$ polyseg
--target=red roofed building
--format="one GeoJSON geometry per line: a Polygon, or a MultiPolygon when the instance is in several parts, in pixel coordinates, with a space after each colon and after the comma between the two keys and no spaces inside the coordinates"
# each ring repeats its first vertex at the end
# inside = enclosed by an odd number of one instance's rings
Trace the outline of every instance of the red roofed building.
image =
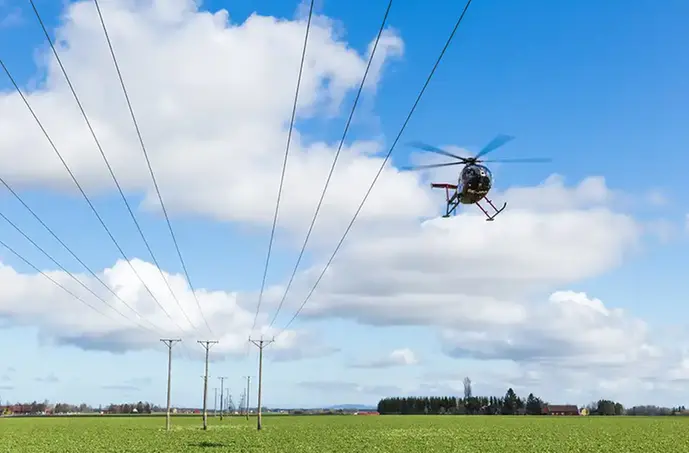
{"type": "Polygon", "coordinates": [[[574,405],[547,405],[543,407],[543,415],[548,415],[571,416],[580,415],[578,407],[574,405]]]}

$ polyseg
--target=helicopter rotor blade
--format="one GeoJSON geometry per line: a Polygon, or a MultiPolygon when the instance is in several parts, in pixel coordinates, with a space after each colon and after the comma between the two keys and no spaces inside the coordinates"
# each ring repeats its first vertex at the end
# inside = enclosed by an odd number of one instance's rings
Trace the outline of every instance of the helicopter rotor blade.
{"type": "Polygon", "coordinates": [[[406,171],[414,171],[419,170],[436,168],[443,167],[458,165],[464,165],[464,163],[462,162],[451,162],[447,163],[435,164],[409,167],[402,167],[401,170],[406,171]]]}
{"type": "Polygon", "coordinates": [[[449,157],[460,160],[460,161],[465,162],[467,158],[456,155],[446,151],[434,146],[421,142],[413,142],[408,145],[430,152],[431,152],[449,157]]]}
{"type": "Polygon", "coordinates": [[[477,159],[491,152],[507,143],[515,138],[514,136],[505,135],[501,133],[488,143],[474,158],[477,159]]]}
{"type": "Polygon", "coordinates": [[[477,161],[481,163],[487,162],[485,163],[548,163],[553,161],[549,158],[517,158],[511,159],[501,159],[481,160],[477,161]]]}

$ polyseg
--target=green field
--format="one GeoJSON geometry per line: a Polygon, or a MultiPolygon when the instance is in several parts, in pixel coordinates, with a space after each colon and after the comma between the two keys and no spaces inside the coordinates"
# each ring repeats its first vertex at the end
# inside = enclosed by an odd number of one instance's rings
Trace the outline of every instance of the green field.
{"type": "Polygon", "coordinates": [[[622,453],[645,452],[689,452],[689,417],[528,417],[462,416],[304,416],[264,417],[264,428],[260,433],[255,430],[255,419],[227,418],[222,422],[217,418],[209,417],[209,431],[203,432],[200,417],[173,417],[173,430],[169,433],[164,430],[164,417],[132,417],[0,418],[0,452],[54,453],[123,452],[260,452],[264,453],[341,452],[385,452],[404,453],[427,452],[469,452],[473,453],[536,452],[618,452],[622,453]]]}

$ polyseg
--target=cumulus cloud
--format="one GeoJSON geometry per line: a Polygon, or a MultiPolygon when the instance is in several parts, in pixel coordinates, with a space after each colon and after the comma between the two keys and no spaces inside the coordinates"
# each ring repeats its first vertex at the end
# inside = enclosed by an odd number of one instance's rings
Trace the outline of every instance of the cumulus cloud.
{"type": "Polygon", "coordinates": [[[517,323],[499,328],[476,331],[466,330],[448,330],[443,334],[450,356],[495,360],[531,361],[572,367],[597,365],[613,366],[656,359],[662,352],[649,343],[646,325],[639,320],[625,314],[624,310],[607,308],[601,300],[590,298],[585,294],[568,291],[557,291],[550,296],[547,304],[535,304],[524,318],[517,323]]]}
{"type": "MultiPolygon", "coordinates": [[[[640,239],[642,230],[634,219],[595,201],[604,202],[605,192],[593,197],[581,194],[600,184],[595,177],[568,189],[559,185],[519,189],[523,195],[528,190],[534,199],[551,199],[545,207],[537,204],[533,208],[518,201],[502,214],[499,222],[487,223],[482,215],[471,210],[450,219],[435,218],[402,230],[392,231],[385,237],[359,237],[340,253],[323,280],[317,292],[304,310],[305,316],[338,316],[373,325],[411,324],[456,327],[521,323],[528,315],[529,307],[523,304],[531,297],[549,292],[582,279],[599,275],[619,265],[640,239]],[[589,200],[588,207],[578,197],[589,200]],[[562,204],[558,209],[555,200],[562,204]]],[[[313,280],[309,272],[304,275],[304,287],[313,280]]],[[[512,200],[509,189],[505,198],[512,200]]]]}
{"type": "Polygon", "coordinates": [[[267,358],[276,362],[280,362],[305,359],[310,359],[319,358],[339,352],[340,349],[326,344],[318,340],[315,334],[310,332],[284,331],[279,333],[274,339],[274,342],[266,348],[265,353],[267,358]]]}
{"type": "MultiPolygon", "coordinates": [[[[596,368],[645,363],[636,376],[640,382],[659,371],[661,361],[679,379],[687,375],[683,357],[655,344],[645,323],[586,294],[565,290],[581,280],[602,275],[620,265],[648,230],[618,204],[621,194],[607,186],[604,177],[592,176],[568,185],[562,175],[550,175],[540,185],[497,189],[490,197],[510,202],[507,210],[491,224],[472,206],[450,219],[436,218],[444,199],[425,185],[429,177],[453,178],[455,174],[401,172],[389,163],[361,213],[360,220],[299,319],[344,318],[368,325],[424,325],[439,332],[448,355],[516,363],[522,368],[501,379],[548,379],[548,363],[579,369],[575,377],[594,373],[596,368]]],[[[194,1],[120,2],[102,0],[102,9],[166,205],[172,214],[191,214],[209,219],[253,225],[270,225],[288,128],[306,20],[286,20],[254,14],[242,23],[233,22],[226,11],[201,12],[194,1]]],[[[170,321],[123,260],[98,273],[108,286],[147,320],[141,319],[86,274],[77,277],[131,319],[146,325],[156,334],[137,329],[110,309],[108,318],[87,309],[39,274],[23,273],[0,263],[0,322],[36,326],[55,343],[118,352],[159,346],[158,335],[183,336],[191,351],[202,352],[194,343],[204,324],[194,298],[181,275],[165,275],[192,323],[188,322],[152,264],[134,259],[131,263],[170,314],[170,321]]],[[[82,1],[68,4],[56,33],[60,55],[125,193],[143,198],[143,208],[156,211],[157,201],[92,2],[82,1]]],[[[328,117],[342,111],[346,97],[359,85],[370,47],[362,53],[348,45],[334,20],[318,16],[311,29],[298,109],[299,120],[328,117]]],[[[43,48],[38,62],[44,78],[38,88],[27,89],[27,97],[88,193],[111,193],[111,180],[52,55],[43,48]]],[[[72,191],[71,183],[16,92],[0,92],[0,152],[5,180],[23,188],[72,191]]],[[[280,226],[301,235],[310,220],[338,144],[310,135],[305,127],[297,127],[292,143],[280,213],[280,226]]],[[[349,221],[382,162],[378,137],[358,136],[344,147],[318,221],[319,232],[339,239],[339,226],[349,221]]],[[[212,351],[212,358],[245,353],[255,308],[255,294],[198,289],[196,296],[220,342],[212,351]]],[[[315,341],[312,333],[294,330],[278,335],[266,352],[275,361],[320,357],[338,350],[315,341]]],[[[367,86],[367,96],[374,97],[387,64],[404,53],[400,34],[390,29],[383,35],[367,86]]],[[[320,272],[323,259],[320,249],[313,267],[299,274],[284,310],[296,309],[320,272]]],[[[66,288],[95,305],[100,303],[61,271],[46,272],[66,288]]],[[[278,303],[284,287],[277,283],[266,290],[265,311],[278,303]]],[[[414,363],[414,353],[402,349],[385,360],[399,364],[414,363]]],[[[261,315],[256,334],[275,335],[261,315]]],[[[346,383],[351,391],[377,392],[362,385],[346,383]]]]}
{"type": "Polygon", "coordinates": [[[397,366],[405,366],[416,365],[418,362],[416,355],[411,349],[407,348],[395,350],[383,358],[355,363],[353,366],[357,368],[387,368],[397,366]]]}
{"type": "MultiPolygon", "coordinates": [[[[65,272],[59,271],[44,272],[52,279],[108,316],[90,309],[41,274],[23,274],[0,262],[0,283],[8,289],[0,293],[0,317],[10,320],[13,325],[38,325],[43,335],[59,344],[71,345],[85,349],[118,352],[148,348],[160,348],[158,337],[181,337],[188,346],[175,346],[190,354],[202,354],[194,341],[208,335],[204,330],[202,316],[183,276],[165,274],[180,304],[173,299],[154,265],[134,259],[132,264],[155,296],[155,300],[145,290],[127,262],[121,261],[100,273],[99,277],[118,297],[107,291],[92,276],[75,274],[76,278],[89,287],[112,307],[116,308],[120,315],[90,294],[65,272]],[[166,317],[161,305],[170,316],[166,317]],[[182,312],[186,312],[189,322],[182,312]]],[[[197,294],[203,313],[221,342],[212,349],[214,359],[229,354],[243,354],[253,324],[254,312],[240,307],[237,302],[237,294],[219,291],[208,291],[200,289],[197,294]]],[[[284,350],[301,345],[302,337],[297,333],[288,331],[279,337],[278,349],[284,350]]],[[[259,318],[258,331],[266,335],[276,335],[276,329],[263,328],[264,316],[259,318]]]]}
{"type": "MultiPolygon", "coordinates": [[[[191,213],[218,220],[266,224],[272,220],[274,200],[281,169],[305,29],[305,20],[284,20],[253,14],[244,23],[233,23],[225,10],[214,13],[199,11],[195,1],[173,0],[143,3],[102,1],[102,9],[167,208],[174,213],[191,213]]],[[[58,50],[104,150],[126,193],[144,195],[144,207],[157,210],[158,204],[92,2],[82,1],[69,4],[57,33],[58,50]]],[[[39,61],[46,78],[41,87],[26,92],[29,101],[81,183],[92,193],[113,190],[112,181],[51,52],[44,50],[39,61]]],[[[366,65],[367,55],[358,53],[337,35],[330,20],[316,20],[311,28],[298,106],[298,120],[309,119],[334,109],[338,112],[346,94],[358,87],[366,65]]],[[[73,185],[18,95],[10,90],[0,94],[0,115],[6,119],[0,127],[0,155],[8,161],[2,173],[10,183],[29,187],[73,190],[73,185]],[[18,157],[15,149],[27,150],[18,157]]],[[[282,227],[302,227],[311,216],[333,158],[336,144],[303,135],[298,128],[293,135],[280,219],[282,227]]],[[[380,149],[380,143],[362,138],[344,146],[322,213],[321,226],[345,222],[358,205],[382,160],[369,156],[380,149]]],[[[389,166],[362,217],[392,219],[404,212],[427,213],[434,206],[414,182],[417,175],[403,174],[389,166]]],[[[384,62],[403,53],[403,42],[396,32],[389,30],[382,36],[369,77],[369,96],[381,78],[384,62]]]]}

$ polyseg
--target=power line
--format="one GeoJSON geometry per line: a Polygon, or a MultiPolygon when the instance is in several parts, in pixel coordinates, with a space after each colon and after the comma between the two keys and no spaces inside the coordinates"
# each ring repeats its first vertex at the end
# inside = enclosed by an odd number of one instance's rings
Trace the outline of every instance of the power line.
{"type": "Polygon", "coordinates": [[[363,76],[355,98],[340,141],[333,161],[310,225],[301,249],[289,280],[274,316],[271,321],[269,327],[273,326],[282,307],[293,282],[302,259],[324,199],[328,187],[341,151],[358,103],[359,99],[364,87],[376,50],[385,27],[392,4],[392,0],[390,0],[387,7],[373,47],[363,76]]]}
{"type": "Polygon", "coordinates": [[[94,1],[109,49],[122,89],[139,142],[141,146],[154,187],[156,192],[176,251],[188,284],[205,325],[209,332],[214,336],[214,334],[204,314],[189,275],[185,262],[183,258],[165,206],[162,197],[143,139],[123,78],[101,11],[98,0],[94,1]]]}
{"type": "MultiPolygon", "coordinates": [[[[159,328],[145,318],[137,311],[132,307],[94,272],[92,268],[87,265],[41,218],[24,200],[11,186],[11,185],[0,176],[0,182],[13,196],[39,223],[79,264],[111,294],[125,306],[135,313],[138,317],[159,331],[159,328]]],[[[182,342],[183,350],[187,350],[182,342]]],[[[23,235],[25,234],[21,231],[19,232],[23,235]]]]}
{"type": "MultiPolygon", "coordinates": [[[[1,212],[0,211],[0,216],[11,226],[17,231],[28,241],[52,262],[87,291],[125,319],[134,323],[141,328],[147,331],[155,334],[157,332],[143,325],[137,321],[130,318],[125,315],[115,307],[110,304],[80,280],[71,272],[67,270],[64,266],[57,261],[47,252],[31,238],[20,228],[1,212]]],[[[123,301],[124,304],[138,316],[143,320],[145,320],[140,314],[125,302],[123,301]]],[[[158,328],[149,322],[156,329],[158,328]]]]}
{"type": "Polygon", "coordinates": [[[308,40],[315,0],[311,0],[301,58],[292,111],[281,175],[272,225],[269,243],[258,301],[257,307],[251,331],[255,328],[259,313],[265,287],[266,280],[275,233],[280,203],[290,146],[292,133],[295,120],[299,94],[308,40]]]}
{"type": "MultiPolygon", "coordinates": [[[[57,235],[36,213],[10,185],[0,176],[0,182],[24,207],[43,227],[47,231],[51,234],[54,239],[80,264],[88,271],[90,275],[94,278],[117,299],[125,306],[135,313],[138,317],[155,327],[151,322],[147,320],[124,300],[106,283],[86,264],[77,256],[73,250],[62,241],[57,235]]],[[[23,231],[20,230],[14,225],[8,221],[12,226],[19,230],[21,234],[24,235],[23,231]]]]}
{"type": "Polygon", "coordinates": [[[353,225],[383,170],[397,144],[408,124],[432,78],[455,35],[472,1],[468,0],[461,14],[455,24],[453,29],[425,82],[400,129],[378,171],[343,235],[319,276],[295,314],[280,332],[280,334],[286,331],[299,314],[313,294],[342,245],[353,225]]]}
{"type": "Polygon", "coordinates": [[[4,247],[14,255],[37,272],[49,280],[54,284],[70,295],[78,301],[86,306],[90,308],[94,311],[112,320],[114,320],[111,316],[102,311],[89,303],[71,291],[63,285],[43,271],[42,271],[36,266],[6,243],[0,239],[0,244],[4,247]]]}
{"type": "Polygon", "coordinates": [[[40,120],[36,114],[18,85],[16,81],[7,68],[2,59],[0,59],[0,64],[29,111],[58,157],[70,176],[73,182],[99,221],[101,225],[117,248],[121,255],[127,262],[134,273],[152,298],[166,315],[177,327],[180,331],[184,331],[163,306],[143,280],[142,278],[105,223],[81,185],[76,178],[71,169],[64,159],[40,120]]]}
{"type": "MultiPolygon", "coordinates": [[[[157,260],[146,238],[120,185],[98,139],[92,126],[67,73],[52,40],[42,19],[35,5],[33,0],[29,0],[46,38],[74,98],[90,132],[124,203],[152,259],[168,289],[190,326],[195,330],[196,328],[185,311],[174,293],[157,260]]],[[[80,186],[77,182],[75,177],[58,151],[58,156],[83,195],[115,244],[128,262],[129,260],[120,247],[80,186]]],[[[173,322],[177,324],[157,299],[153,293],[140,276],[131,263],[128,263],[147,291],[155,300],[158,305],[173,322]]],[[[33,111],[8,71],[5,69],[15,87],[20,93],[27,106],[33,111]]],[[[57,153],[57,150],[50,139],[49,140],[57,153]]],[[[182,332],[184,330],[177,325],[182,332]]],[[[34,117],[38,120],[34,113],[34,117]]]]}

